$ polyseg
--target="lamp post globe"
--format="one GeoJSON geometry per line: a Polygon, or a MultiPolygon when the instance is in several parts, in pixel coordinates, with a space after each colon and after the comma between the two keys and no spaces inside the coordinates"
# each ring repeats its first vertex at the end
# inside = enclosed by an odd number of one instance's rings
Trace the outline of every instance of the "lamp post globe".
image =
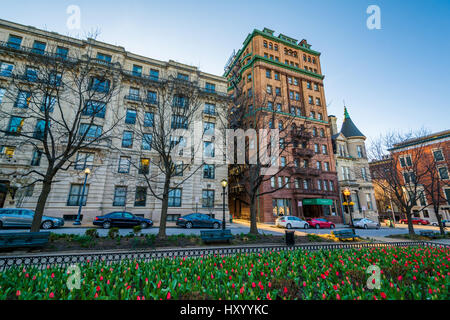
{"type": "Polygon", "coordinates": [[[81,195],[79,201],[79,205],[77,217],[73,225],[81,225],[81,220],[80,220],[82,208],[84,201],[84,197],[87,180],[88,176],[92,173],[91,172],[89,168],[86,168],[84,171],[85,177],[81,195]]]}

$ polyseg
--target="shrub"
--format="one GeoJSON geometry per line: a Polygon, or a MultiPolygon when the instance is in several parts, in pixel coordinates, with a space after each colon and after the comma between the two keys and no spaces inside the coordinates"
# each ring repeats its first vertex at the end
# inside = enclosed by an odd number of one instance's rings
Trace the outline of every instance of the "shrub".
{"type": "Polygon", "coordinates": [[[99,237],[98,230],[94,228],[92,228],[87,230],[86,229],[85,235],[90,237],[93,238],[97,238],[99,237]]]}
{"type": "Polygon", "coordinates": [[[109,229],[108,233],[108,237],[112,239],[115,239],[119,234],[119,228],[115,227],[114,227],[110,229],[109,229]]]}
{"type": "Polygon", "coordinates": [[[137,225],[133,227],[133,232],[135,236],[138,236],[142,230],[142,227],[139,225],[137,225]]]}

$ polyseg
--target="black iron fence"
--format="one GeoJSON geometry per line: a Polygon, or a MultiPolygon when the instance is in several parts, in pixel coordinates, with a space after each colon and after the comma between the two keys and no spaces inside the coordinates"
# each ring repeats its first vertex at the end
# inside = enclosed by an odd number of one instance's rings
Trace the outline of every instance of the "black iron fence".
{"type": "Polygon", "coordinates": [[[157,259],[181,257],[198,257],[212,255],[227,256],[239,254],[244,254],[285,251],[302,250],[312,251],[325,250],[371,248],[420,246],[438,247],[450,248],[450,245],[420,241],[407,241],[403,242],[379,243],[350,243],[328,244],[304,244],[291,246],[279,245],[254,246],[236,247],[229,247],[174,249],[149,250],[121,252],[107,252],[64,254],[57,254],[13,256],[4,256],[0,257],[0,271],[16,267],[26,267],[36,266],[39,268],[47,268],[47,266],[67,266],[75,264],[81,264],[98,261],[110,264],[126,260],[146,262],[157,259]]]}

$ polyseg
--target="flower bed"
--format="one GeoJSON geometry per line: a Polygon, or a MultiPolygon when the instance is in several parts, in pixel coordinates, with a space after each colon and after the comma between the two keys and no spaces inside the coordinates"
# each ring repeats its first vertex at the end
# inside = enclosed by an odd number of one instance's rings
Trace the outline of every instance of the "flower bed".
{"type": "Polygon", "coordinates": [[[68,290],[66,283],[70,275],[65,267],[49,267],[45,270],[16,268],[4,271],[0,276],[0,299],[159,299],[303,299],[307,300],[314,299],[450,299],[450,249],[425,247],[393,248],[374,248],[309,252],[301,250],[255,254],[242,254],[228,257],[208,256],[197,258],[176,258],[156,260],[145,263],[129,261],[108,265],[98,262],[80,265],[81,275],[81,289],[68,290]],[[380,266],[380,289],[368,289],[368,280],[371,274],[366,272],[368,267],[373,264],[380,266]]]}

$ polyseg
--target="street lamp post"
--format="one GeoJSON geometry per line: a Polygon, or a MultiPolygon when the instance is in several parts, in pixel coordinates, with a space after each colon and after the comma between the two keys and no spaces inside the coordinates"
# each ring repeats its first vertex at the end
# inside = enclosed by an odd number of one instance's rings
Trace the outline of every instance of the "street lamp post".
{"type": "Polygon", "coordinates": [[[349,197],[351,194],[350,190],[347,188],[345,188],[343,192],[346,201],[345,204],[347,208],[347,212],[350,216],[350,224],[353,230],[354,227],[352,213],[350,209],[349,197]]]}
{"type": "Polygon", "coordinates": [[[77,217],[73,225],[81,225],[80,217],[84,200],[84,197],[87,180],[88,176],[91,172],[89,168],[86,168],[84,172],[85,174],[85,178],[82,190],[81,197],[79,205],[77,217]]]}
{"type": "Polygon", "coordinates": [[[225,202],[226,188],[228,183],[226,179],[223,179],[221,182],[221,183],[223,190],[223,194],[222,192],[223,198],[223,217],[222,230],[225,230],[226,223],[225,214],[225,202]]]}

